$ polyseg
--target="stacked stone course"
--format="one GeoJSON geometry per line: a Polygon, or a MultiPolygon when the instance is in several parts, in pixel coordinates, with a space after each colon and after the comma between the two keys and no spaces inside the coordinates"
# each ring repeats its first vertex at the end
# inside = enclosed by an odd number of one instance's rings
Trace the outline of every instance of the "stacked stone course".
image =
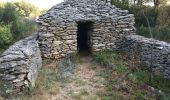
{"type": "Polygon", "coordinates": [[[166,78],[170,78],[170,44],[166,43],[167,42],[160,41],[150,38],[146,38],[142,36],[136,35],[130,35],[123,38],[122,45],[118,48],[121,50],[126,52],[131,56],[135,55],[136,52],[139,57],[140,55],[140,60],[142,65],[147,67],[149,68],[147,69],[152,68],[152,71],[158,74],[158,73],[162,75],[166,78]]]}
{"type": "Polygon", "coordinates": [[[124,35],[135,34],[134,21],[134,15],[132,14],[128,14],[128,10],[122,10],[106,3],[101,1],[91,0],[67,0],[67,1],[57,5],[53,7],[45,14],[39,17],[38,21],[36,21],[40,24],[39,37],[39,41],[40,49],[42,53],[43,57],[50,58],[55,58],[57,59],[65,56],[70,53],[73,53],[77,51],[77,39],[78,23],[81,22],[88,22],[92,23],[92,27],[90,27],[89,40],[89,44],[92,51],[97,51],[105,49],[115,49],[116,47],[116,41],[118,45],[124,35]]]}
{"type": "Polygon", "coordinates": [[[38,71],[41,67],[42,66],[41,55],[38,44],[36,38],[37,37],[35,34],[33,35],[18,42],[17,42],[4,52],[0,57],[0,82],[1,86],[0,93],[12,94],[13,93],[19,93],[30,89],[35,86],[34,85],[37,77],[38,71]]]}

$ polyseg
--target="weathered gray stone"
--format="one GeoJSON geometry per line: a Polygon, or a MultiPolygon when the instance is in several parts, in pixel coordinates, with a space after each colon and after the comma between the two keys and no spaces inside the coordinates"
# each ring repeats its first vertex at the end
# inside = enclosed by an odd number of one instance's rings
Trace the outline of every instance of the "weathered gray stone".
{"type": "Polygon", "coordinates": [[[57,75],[58,79],[63,80],[67,79],[68,78],[74,74],[75,64],[73,62],[73,57],[72,59],[71,55],[67,55],[69,56],[65,56],[67,57],[60,61],[60,62],[57,66],[57,75]]]}
{"type": "Polygon", "coordinates": [[[41,55],[37,41],[37,34],[33,34],[33,35],[20,41],[9,47],[0,57],[0,72],[2,79],[0,80],[4,82],[4,89],[2,89],[4,93],[10,93],[8,94],[14,93],[18,93],[24,91],[23,88],[29,88],[27,89],[34,87],[35,81],[37,77],[39,67],[40,69],[42,65],[41,55]],[[26,83],[27,81],[27,85],[26,83]]]}
{"type": "Polygon", "coordinates": [[[138,55],[140,59],[139,59],[143,65],[147,67],[151,67],[153,71],[158,72],[159,72],[165,76],[165,78],[170,78],[170,67],[169,69],[170,61],[170,44],[166,43],[167,42],[160,41],[150,38],[146,38],[142,36],[136,35],[129,35],[124,37],[122,43],[116,45],[119,45],[119,47],[118,49],[126,52],[131,56],[136,56],[138,55]]]}
{"type": "Polygon", "coordinates": [[[101,0],[68,0],[64,2],[56,5],[50,9],[47,13],[39,17],[40,18],[36,21],[40,24],[39,35],[39,39],[40,49],[42,53],[42,56],[48,58],[60,58],[70,53],[71,52],[75,52],[80,49],[78,48],[77,47],[77,39],[78,23],[81,22],[91,22],[92,26],[88,28],[91,30],[89,34],[90,34],[89,43],[91,50],[95,51],[99,51],[103,49],[111,49],[116,48],[115,42],[120,41],[121,41],[122,37],[130,34],[134,34],[135,32],[134,23],[135,25],[134,19],[134,15],[132,14],[128,14],[128,10],[122,10],[101,0]],[[50,35],[48,34],[53,34],[54,36],[50,35]]]}

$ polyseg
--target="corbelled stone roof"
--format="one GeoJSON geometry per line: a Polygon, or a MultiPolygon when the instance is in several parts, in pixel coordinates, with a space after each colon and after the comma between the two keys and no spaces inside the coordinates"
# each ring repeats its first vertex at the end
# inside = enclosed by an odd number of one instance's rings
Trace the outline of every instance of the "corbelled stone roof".
{"type": "Polygon", "coordinates": [[[66,1],[61,3],[54,6],[45,14],[39,17],[38,22],[38,23],[42,24],[43,23],[53,23],[53,24],[62,22],[63,21],[72,21],[89,20],[98,20],[108,18],[114,19],[121,16],[123,17],[124,15],[125,17],[134,16],[130,14],[129,15],[127,10],[122,10],[114,6],[99,0],[68,0],[66,1]]]}

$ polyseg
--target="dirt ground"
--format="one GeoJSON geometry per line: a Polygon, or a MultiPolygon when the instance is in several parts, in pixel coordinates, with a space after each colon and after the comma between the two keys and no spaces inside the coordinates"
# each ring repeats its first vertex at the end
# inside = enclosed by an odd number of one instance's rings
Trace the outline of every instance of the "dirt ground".
{"type": "MultiPolygon", "coordinates": [[[[104,78],[97,76],[97,70],[93,70],[91,67],[91,65],[90,58],[86,56],[87,57],[81,57],[80,62],[77,66],[76,69],[75,74],[71,77],[71,81],[67,83],[59,83],[60,88],[59,89],[59,93],[51,100],[99,100],[101,99],[97,96],[97,92],[102,90],[104,87],[103,83],[105,82],[104,78]]],[[[100,71],[99,69],[98,71],[100,71]]]]}
{"type": "MultiPolygon", "coordinates": [[[[101,100],[100,97],[98,97],[97,93],[105,89],[104,83],[106,82],[104,78],[96,74],[99,72],[100,72],[100,68],[98,69],[93,69],[91,64],[91,60],[92,58],[88,56],[82,56],[84,57],[80,57],[79,62],[76,66],[74,75],[70,76],[69,81],[56,81],[54,85],[50,91],[49,90],[45,91],[40,89],[41,90],[38,90],[29,96],[27,96],[23,97],[23,100],[101,100]]],[[[56,62],[52,62],[54,63],[48,64],[48,67],[54,67],[55,63],[56,62]]]]}

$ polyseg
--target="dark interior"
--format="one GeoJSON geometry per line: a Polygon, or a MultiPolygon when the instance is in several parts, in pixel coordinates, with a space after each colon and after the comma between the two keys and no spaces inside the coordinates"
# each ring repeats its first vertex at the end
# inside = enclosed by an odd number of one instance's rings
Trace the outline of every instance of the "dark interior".
{"type": "Polygon", "coordinates": [[[90,39],[90,34],[92,26],[92,23],[90,22],[78,22],[78,26],[77,39],[77,48],[79,53],[86,52],[90,52],[90,41],[89,43],[90,39]]]}

